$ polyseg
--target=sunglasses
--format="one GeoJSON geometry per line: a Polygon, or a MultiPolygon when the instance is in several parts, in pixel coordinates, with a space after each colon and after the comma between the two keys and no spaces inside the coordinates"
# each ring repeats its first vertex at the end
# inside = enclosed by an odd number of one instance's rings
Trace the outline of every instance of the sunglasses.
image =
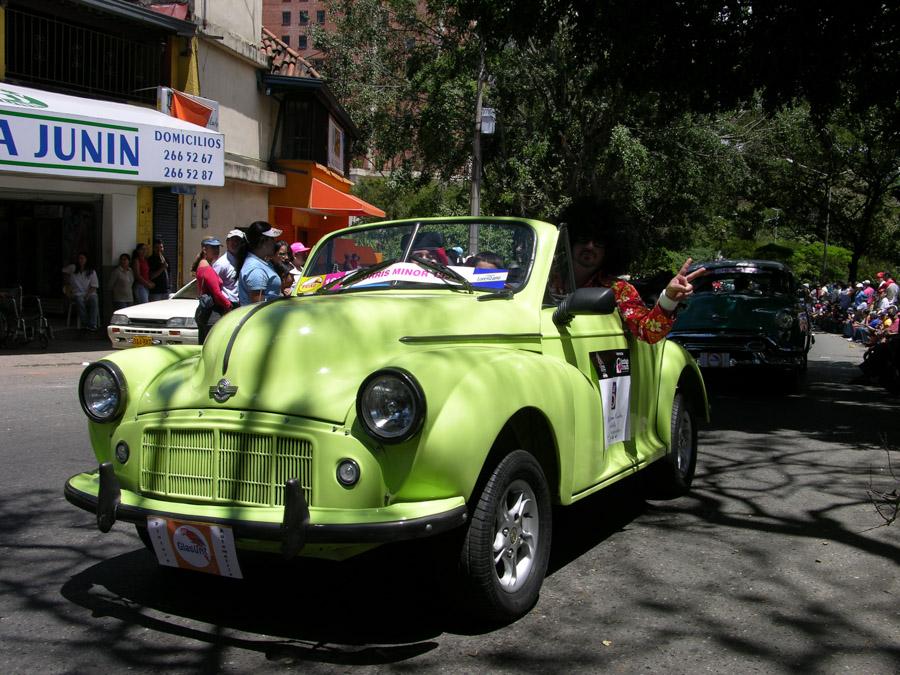
{"type": "Polygon", "coordinates": [[[572,238],[574,244],[586,245],[588,243],[593,243],[595,247],[605,247],[606,245],[602,238],[592,235],[579,235],[572,238]]]}

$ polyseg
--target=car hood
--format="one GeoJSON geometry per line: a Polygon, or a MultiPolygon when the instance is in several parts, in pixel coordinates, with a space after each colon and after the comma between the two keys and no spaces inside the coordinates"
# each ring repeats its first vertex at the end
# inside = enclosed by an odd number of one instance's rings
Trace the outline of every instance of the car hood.
{"type": "Polygon", "coordinates": [[[771,332],[777,330],[775,316],[779,310],[793,311],[791,303],[785,299],[775,296],[758,297],[734,294],[722,295],[702,294],[691,297],[679,311],[673,330],[673,332],[771,332]]]}
{"type": "MultiPolygon", "coordinates": [[[[503,335],[539,333],[539,314],[515,299],[478,302],[475,295],[443,291],[428,296],[394,291],[291,298],[241,308],[225,315],[209,333],[200,355],[175,364],[166,370],[145,390],[139,404],[139,412],[216,407],[274,412],[337,422],[343,421],[354,404],[360,383],[374,370],[395,364],[401,356],[416,350],[434,350],[471,341],[479,343],[503,344],[503,335]],[[212,395],[223,378],[237,391],[220,403],[212,395]]],[[[478,367],[470,363],[460,367],[478,367]]]]}
{"type": "Polygon", "coordinates": [[[198,304],[197,299],[168,299],[134,305],[116,311],[115,314],[128,316],[130,323],[139,323],[143,320],[165,320],[175,317],[188,317],[193,318],[198,304]]]}

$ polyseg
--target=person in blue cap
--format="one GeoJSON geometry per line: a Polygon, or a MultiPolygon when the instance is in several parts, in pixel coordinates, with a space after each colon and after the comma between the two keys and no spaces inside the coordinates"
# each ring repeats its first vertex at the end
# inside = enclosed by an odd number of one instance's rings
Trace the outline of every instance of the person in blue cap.
{"type": "Polygon", "coordinates": [[[198,342],[202,345],[211,327],[216,323],[221,316],[232,308],[232,303],[222,290],[222,280],[212,266],[220,255],[221,241],[214,237],[209,237],[202,240],[201,245],[201,250],[192,268],[197,279],[199,304],[195,314],[195,319],[198,329],[198,342]]]}

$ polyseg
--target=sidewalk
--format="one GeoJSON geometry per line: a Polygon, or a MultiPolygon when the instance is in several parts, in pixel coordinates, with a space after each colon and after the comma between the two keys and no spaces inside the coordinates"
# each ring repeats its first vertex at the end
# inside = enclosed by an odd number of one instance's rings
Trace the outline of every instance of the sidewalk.
{"type": "Polygon", "coordinates": [[[33,360],[33,355],[53,355],[57,358],[64,356],[64,361],[93,361],[112,351],[111,345],[104,326],[99,330],[93,333],[85,332],[73,327],[67,328],[64,322],[51,318],[50,322],[54,333],[54,339],[50,340],[46,349],[42,348],[40,342],[36,339],[24,344],[8,345],[0,349],[0,368],[4,365],[14,365],[22,359],[33,360]]]}

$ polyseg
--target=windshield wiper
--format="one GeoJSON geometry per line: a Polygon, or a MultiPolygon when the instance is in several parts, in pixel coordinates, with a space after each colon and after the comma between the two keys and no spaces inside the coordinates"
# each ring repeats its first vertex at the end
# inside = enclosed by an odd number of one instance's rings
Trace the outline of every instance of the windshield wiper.
{"type": "MultiPolygon", "coordinates": [[[[417,255],[413,254],[409,259],[422,267],[456,281],[469,293],[473,293],[474,289],[469,280],[445,264],[427,259],[417,255]]],[[[445,278],[441,280],[447,283],[445,278]]]]}
{"type": "Polygon", "coordinates": [[[366,268],[361,268],[356,270],[345,276],[334,279],[325,284],[317,290],[315,294],[319,294],[325,291],[330,290],[339,283],[342,287],[351,285],[360,281],[394,264],[397,259],[388,259],[366,268]]]}
{"type": "Polygon", "coordinates": [[[514,295],[513,289],[505,288],[490,293],[479,295],[477,298],[478,301],[483,301],[497,299],[512,299],[514,295]]]}

